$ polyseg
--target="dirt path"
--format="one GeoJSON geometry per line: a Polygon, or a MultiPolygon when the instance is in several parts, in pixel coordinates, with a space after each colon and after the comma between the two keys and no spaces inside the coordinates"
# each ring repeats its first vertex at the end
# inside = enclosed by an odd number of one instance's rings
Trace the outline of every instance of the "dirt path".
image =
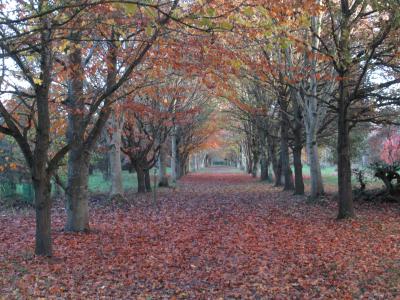
{"type": "Polygon", "coordinates": [[[53,220],[55,257],[51,259],[36,258],[32,255],[34,231],[33,214],[2,215],[0,223],[0,298],[32,298],[36,297],[82,299],[261,299],[359,298],[363,297],[393,299],[400,294],[400,240],[399,213],[392,207],[365,207],[358,209],[359,219],[339,223],[335,220],[336,204],[309,205],[302,199],[232,170],[221,168],[208,170],[214,172],[190,175],[181,180],[177,188],[159,191],[157,208],[151,204],[152,195],[148,194],[139,200],[136,195],[131,195],[132,199],[123,205],[103,206],[96,205],[91,209],[92,234],[68,234],[63,232],[64,212],[55,208],[53,220]]]}

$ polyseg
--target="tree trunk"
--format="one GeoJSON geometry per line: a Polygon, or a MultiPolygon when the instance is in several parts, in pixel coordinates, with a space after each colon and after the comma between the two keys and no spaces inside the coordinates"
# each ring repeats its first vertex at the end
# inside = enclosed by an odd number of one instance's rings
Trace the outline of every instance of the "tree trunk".
{"type": "Polygon", "coordinates": [[[110,197],[121,196],[124,194],[123,187],[122,175],[121,156],[121,129],[122,131],[120,116],[117,116],[113,109],[109,123],[112,130],[111,134],[110,149],[109,154],[110,164],[111,186],[110,197]]]}
{"type": "MultiPolygon", "coordinates": [[[[72,231],[81,232],[89,230],[88,180],[89,172],[90,155],[96,142],[101,134],[111,113],[107,100],[106,101],[90,131],[86,133],[87,123],[85,117],[85,102],[86,100],[83,87],[84,71],[82,60],[82,51],[80,47],[74,47],[69,57],[72,71],[70,75],[70,79],[68,83],[68,95],[67,104],[70,109],[68,116],[67,140],[71,147],[68,160],[68,181],[66,202],[67,222],[65,227],[67,231],[72,231]]],[[[107,89],[116,83],[116,58],[115,47],[111,45],[108,53],[107,80],[107,89]]],[[[77,41],[82,33],[72,33],[72,38],[77,41]]]]}
{"type": "Polygon", "coordinates": [[[187,158],[186,160],[184,156],[183,158],[181,154],[180,156],[178,151],[177,162],[177,179],[179,179],[186,175],[187,167],[187,158]]]}
{"type": "Polygon", "coordinates": [[[162,145],[160,149],[159,164],[159,181],[158,185],[161,187],[168,187],[169,185],[167,174],[167,154],[165,145],[162,145]]]}
{"type": "Polygon", "coordinates": [[[176,183],[177,179],[177,144],[176,133],[176,129],[174,128],[172,133],[171,140],[171,174],[172,182],[175,183],[176,183]]]}
{"type": "Polygon", "coordinates": [[[35,193],[35,201],[36,223],[35,254],[43,256],[52,256],[52,250],[51,227],[51,185],[50,180],[47,175],[33,176],[38,178],[33,180],[33,184],[35,193]]]}
{"type": "Polygon", "coordinates": [[[270,182],[269,169],[269,161],[265,152],[264,150],[261,155],[260,165],[261,171],[260,180],[262,181],[266,181],[270,182]]]}
{"type": "Polygon", "coordinates": [[[282,186],[282,163],[280,157],[279,159],[275,158],[275,163],[274,172],[275,182],[274,186],[277,187],[282,186]]]}
{"type": "Polygon", "coordinates": [[[254,155],[253,153],[253,158],[252,160],[253,164],[251,168],[251,174],[253,178],[256,178],[257,177],[258,165],[258,159],[257,155],[254,155]]]}
{"type": "MultiPolygon", "coordinates": [[[[35,194],[36,229],[35,246],[35,254],[43,256],[52,256],[51,221],[51,173],[49,175],[48,164],[50,141],[50,124],[49,97],[50,82],[51,82],[52,59],[49,51],[50,47],[45,47],[43,43],[44,50],[41,54],[41,65],[43,81],[41,85],[36,87],[37,115],[37,125],[35,147],[33,154],[28,150],[30,145],[19,142],[27,162],[30,167],[35,194]]],[[[50,33],[46,30],[41,30],[42,42],[47,43],[50,38],[50,33]]]]}
{"type": "Polygon", "coordinates": [[[146,168],[144,171],[144,175],[145,185],[146,191],[148,192],[152,191],[151,182],[150,170],[146,168]]]}
{"type": "Polygon", "coordinates": [[[338,124],[338,144],[337,148],[338,154],[338,184],[339,194],[338,192],[339,200],[339,211],[338,218],[340,219],[347,218],[355,216],[353,204],[351,178],[350,146],[349,135],[348,121],[346,119],[346,114],[342,108],[339,115],[338,124]]]}
{"type": "Polygon", "coordinates": [[[144,168],[139,167],[135,168],[137,177],[138,189],[138,193],[145,193],[146,191],[145,174],[145,173],[143,169],[144,168]]]}
{"type": "Polygon", "coordinates": [[[295,190],[294,195],[304,195],[305,191],[304,190],[304,183],[302,169],[303,168],[302,163],[301,154],[302,156],[303,142],[303,138],[302,113],[301,108],[297,100],[293,91],[292,91],[291,95],[292,99],[292,102],[294,110],[293,114],[294,116],[294,124],[293,129],[294,143],[292,151],[293,153],[293,162],[295,174],[295,190]]]}
{"type": "Polygon", "coordinates": [[[295,190],[294,194],[297,195],[304,195],[304,184],[302,171],[302,167],[301,154],[302,150],[301,145],[299,145],[297,140],[296,144],[293,149],[293,161],[295,173],[295,190]]]}
{"type": "MultiPolygon", "coordinates": [[[[282,169],[284,177],[284,190],[294,190],[294,186],[291,168],[290,169],[290,164],[288,140],[288,119],[286,113],[282,112],[281,115],[281,159],[282,169]]],[[[282,110],[286,111],[287,106],[286,104],[282,107],[282,104],[281,106],[282,110]]],[[[287,102],[285,100],[281,101],[286,103],[287,102]]]]}
{"type": "Polygon", "coordinates": [[[349,135],[350,131],[348,120],[348,112],[350,91],[349,88],[351,75],[349,65],[351,64],[352,58],[350,48],[350,17],[348,5],[342,5],[342,10],[341,31],[339,44],[340,54],[340,68],[338,72],[341,79],[339,83],[339,95],[337,104],[338,114],[338,141],[337,145],[338,163],[338,185],[339,207],[338,219],[350,218],[355,216],[353,204],[351,181],[350,141],[349,135]]]}
{"type": "MultiPolygon", "coordinates": [[[[69,56],[72,71],[68,87],[68,104],[71,110],[68,115],[67,141],[71,146],[68,159],[68,180],[66,196],[66,202],[67,222],[65,228],[68,231],[75,231],[80,232],[89,230],[88,196],[87,189],[89,169],[90,154],[85,148],[85,144],[84,111],[85,107],[83,93],[83,76],[84,72],[82,64],[82,50],[76,46],[69,56]]],[[[73,33],[71,37],[79,38],[80,34],[73,33]]]]}
{"type": "Polygon", "coordinates": [[[68,184],[66,196],[66,202],[67,222],[65,228],[67,231],[82,232],[86,232],[90,230],[89,223],[88,187],[88,176],[90,156],[89,152],[74,148],[69,152],[68,167],[68,184]]]}
{"type": "Polygon", "coordinates": [[[320,197],[320,196],[324,194],[323,182],[322,177],[318,151],[318,146],[315,138],[312,137],[311,132],[306,133],[307,138],[307,142],[306,144],[307,148],[307,152],[309,163],[310,168],[311,186],[311,192],[310,199],[316,199],[320,197]]]}

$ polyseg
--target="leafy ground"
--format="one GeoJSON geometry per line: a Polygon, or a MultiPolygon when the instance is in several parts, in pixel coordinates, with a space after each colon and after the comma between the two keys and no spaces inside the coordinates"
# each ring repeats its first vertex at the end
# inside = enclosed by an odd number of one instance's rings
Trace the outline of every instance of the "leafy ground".
{"type": "Polygon", "coordinates": [[[230,174],[226,172],[212,174],[202,173],[188,176],[181,181],[178,188],[160,190],[155,207],[151,193],[142,197],[132,194],[128,202],[109,205],[100,201],[92,203],[91,216],[92,233],[86,234],[72,234],[63,232],[64,214],[60,204],[54,209],[53,222],[55,255],[52,259],[37,258],[32,253],[34,239],[34,216],[32,211],[0,212],[0,298],[9,299],[44,298],[95,299],[107,298],[162,299],[262,299],[356,298],[393,299],[400,296],[400,211],[398,205],[357,205],[358,218],[351,221],[335,221],[336,203],[328,201],[315,205],[307,204],[304,198],[293,196],[269,185],[260,183],[248,176],[235,173],[230,174]]]}

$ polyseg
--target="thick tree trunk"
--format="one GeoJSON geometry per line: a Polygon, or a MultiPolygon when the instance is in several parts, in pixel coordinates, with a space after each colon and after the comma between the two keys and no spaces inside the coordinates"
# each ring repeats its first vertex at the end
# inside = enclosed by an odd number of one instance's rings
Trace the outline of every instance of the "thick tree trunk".
{"type": "MultiPolygon", "coordinates": [[[[89,230],[88,182],[90,157],[91,152],[102,131],[103,130],[110,115],[111,111],[106,101],[90,131],[86,133],[87,123],[85,117],[85,102],[86,100],[83,87],[84,71],[82,60],[82,51],[80,47],[73,47],[73,50],[69,56],[72,71],[68,85],[68,99],[67,103],[70,108],[68,115],[68,119],[67,140],[71,147],[68,160],[68,181],[66,202],[67,222],[65,227],[67,231],[72,231],[81,232],[89,230]]],[[[107,67],[107,87],[111,87],[116,81],[116,58],[115,47],[110,44],[108,56],[109,63],[107,67]]],[[[72,38],[79,40],[81,33],[73,33],[72,38]]]]}
{"type": "Polygon", "coordinates": [[[52,256],[52,250],[51,227],[51,187],[50,180],[47,175],[42,175],[40,176],[33,176],[38,178],[33,180],[33,185],[35,193],[36,228],[35,254],[43,256],[52,256]]]}
{"type": "Polygon", "coordinates": [[[161,187],[168,187],[169,185],[167,174],[167,155],[166,148],[163,144],[160,149],[159,164],[159,181],[158,185],[161,187]]]}
{"type": "Polygon", "coordinates": [[[349,134],[350,130],[348,120],[348,113],[350,90],[349,90],[351,74],[349,65],[351,64],[352,58],[350,47],[350,19],[349,6],[347,2],[342,0],[342,11],[341,30],[339,43],[340,55],[340,68],[338,72],[341,79],[339,83],[339,95],[337,104],[338,114],[338,141],[337,145],[338,163],[338,185],[339,207],[338,219],[350,218],[355,216],[352,193],[351,180],[350,142],[349,134]]]}
{"type": "MultiPolygon", "coordinates": [[[[71,109],[68,116],[67,140],[71,147],[68,159],[68,179],[66,197],[66,202],[67,222],[65,228],[68,231],[75,231],[80,232],[89,230],[88,195],[87,187],[88,181],[90,154],[85,148],[85,142],[84,111],[85,107],[83,93],[83,81],[82,50],[76,46],[69,56],[71,66],[72,70],[71,77],[68,88],[68,104],[71,109]]],[[[80,34],[72,34],[72,37],[79,38],[80,34]]]]}
{"type": "Polygon", "coordinates": [[[70,150],[68,162],[68,183],[66,197],[66,202],[67,222],[65,227],[66,231],[83,232],[89,231],[89,216],[88,193],[88,176],[90,156],[89,153],[77,148],[70,150]]]}
{"type": "Polygon", "coordinates": [[[339,116],[338,125],[338,144],[337,148],[338,154],[338,171],[339,207],[339,211],[338,218],[340,219],[347,218],[355,216],[353,204],[351,178],[350,146],[349,135],[349,130],[347,120],[345,121],[346,115],[342,116],[342,112],[339,116]]]}
{"type": "Polygon", "coordinates": [[[50,47],[44,45],[49,42],[51,33],[46,30],[42,30],[41,35],[44,49],[41,54],[42,84],[36,87],[37,122],[35,148],[33,153],[29,150],[29,144],[17,140],[31,170],[32,180],[35,193],[36,226],[35,249],[35,254],[43,256],[52,256],[51,221],[51,175],[48,168],[49,151],[50,143],[50,124],[49,97],[49,92],[51,79],[52,61],[52,57],[49,51],[50,47]]]}
{"type": "Polygon", "coordinates": [[[149,169],[145,169],[144,173],[145,185],[146,191],[148,192],[152,191],[151,182],[150,170],[149,169]]]}
{"type": "Polygon", "coordinates": [[[120,117],[116,115],[115,111],[113,111],[110,118],[109,123],[112,130],[111,134],[110,149],[109,154],[110,164],[111,186],[110,197],[121,196],[124,194],[123,187],[122,175],[121,156],[121,136],[122,132],[121,123],[122,120],[119,120],[120,117]]]}
{"type": "Polygon", "coordinates": [[[139,193],[145,193],[146,191],[145,174],[143,168],[139,167],[137,168],[135,168],[137,177],[138,190],[136,191],[139,193]]]}

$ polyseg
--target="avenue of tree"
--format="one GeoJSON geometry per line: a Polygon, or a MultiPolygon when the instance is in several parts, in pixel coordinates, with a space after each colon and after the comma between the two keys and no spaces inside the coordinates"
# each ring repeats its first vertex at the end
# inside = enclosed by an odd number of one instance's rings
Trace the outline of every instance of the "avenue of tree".
{"type": "Polygon", "coordinates": [[[260,170],[261,180],[268,181],[300,195],[305,195],[302,153],[305,151],[310,169],[310,199],[316,201],[325,193],[321,170],[319,144],[335,141],[338,178],[339,219],[355,217],[351,179],[352,133],[364,126],[398,124],[400,97],[400,6],[398,0],[295,0],[207,1],[159,0],[119,1],[71,0],[0,1],[0,129],[3,141],[17,145],[23,157],[18,166],[8,164],[7,168],[28,173],[34,189],[36,217],[36,255],[52,256],[51,225],[52,187],[57,186],[66,192],[66,231],[81,232],[90,230],[88,183],[91,161],[98,151],[107,151],[111,184],[110,198],[118,200],[125,196],[122,183],[123,155],[129,162],[130,169],[137,174],[138,193],[152,190],[150,169],[159,167],[159,186],[168,186],[167,168],[169,156],[173,182],[185,175],[193,165],[207,164],[208,160],[205,149],[224,140],[221,129],[230,134],[232,159],[243,166],[255,177],[260,170]]]}

